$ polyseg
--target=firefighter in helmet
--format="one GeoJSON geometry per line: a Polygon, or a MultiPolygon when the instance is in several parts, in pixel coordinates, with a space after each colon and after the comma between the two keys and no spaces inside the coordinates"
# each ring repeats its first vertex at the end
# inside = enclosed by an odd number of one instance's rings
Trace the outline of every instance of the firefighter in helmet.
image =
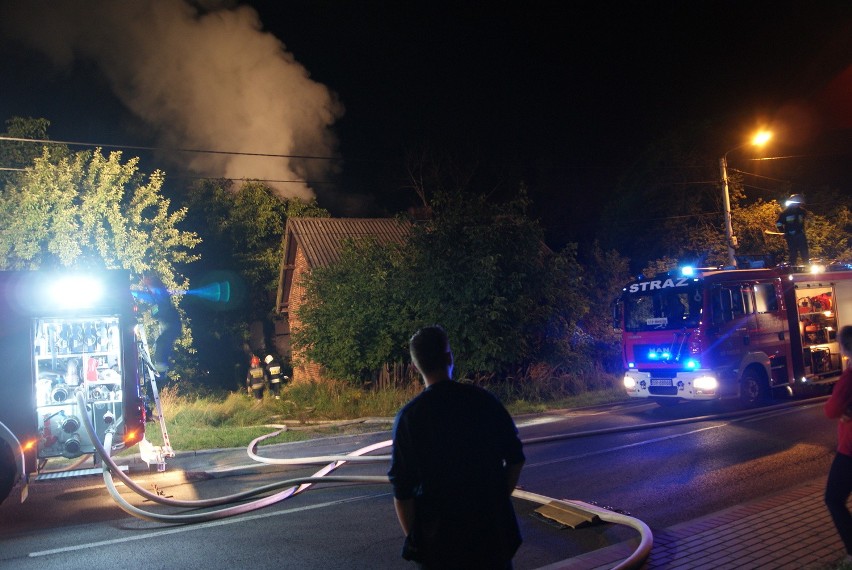
{"type": "Polygon", "coordinates": [[[803,206],[804,200],[800,194],[793,194],[785,201],[785,208],[779,215],[776,222],[777,229],[783,234],[788,246],[789,257],[788,261],[790,265],[796,265],[800,254],[804,265],[810,261],[807,239],[805,232],[805,221],[808,213],[803,206]]]}
{"type": "Polygon", "coordinates": [[[267,379],[269,383],[270,390],[274,396],[275,399],[280,399],[280,392],[282,385],[288,381],[290,377],[283,375],[282,365],[277,358],[271,353],[267,353],[264,359],[264,366],[267,379]]]}
{"type": "Polygon", "coordinates": [[[256,400],[262,400],[265,386],[265,374],[264,369],[261,365],[260,360],[256,355],[252,355],[250,362],[250,366],[247,375],[246,381],[249,394],[254,396],[256,400]]]}

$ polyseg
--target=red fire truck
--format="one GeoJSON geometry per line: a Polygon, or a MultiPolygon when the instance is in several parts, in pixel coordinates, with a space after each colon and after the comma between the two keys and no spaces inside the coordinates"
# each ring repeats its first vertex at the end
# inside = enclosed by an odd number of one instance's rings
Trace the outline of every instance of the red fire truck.
{"type": "Polygon", "coordinates": [[[733,269],[683,269],[633,281],[625,286],[617,304],[617,317],[622,329],[623,363],[625,367],[624,385],[629,397],[653,399],[663,406],[683,400],[714,400],[739,398],[745,405],[754,405],[778,390],[791,391],[802,386],[834,382],[843,368],[836,333],[842,326],[852,324],[852,265],[835,264],[828,266],[733,269]]]}
{"type": "Polygon", "coordinates": [[[94,446],[82,422],[88,417],[101,439],[109,428],[115,430],[114,440],[125,446],[134,445],[144,439],[145,405],[142,392],[144,364],[140,359],[136,318],[128,271],[106,271],[97,273],[54,273],[43,271],[0,272],[0,360],[5,371],[0,379],[0,502],[17,486],[21,491],[21,500],[26,498],[28,478],[39,476],[49,460],[72,459],[91,454],[97,464],[94,446]],[[76,394],[81,392],[86,400],[85,410],[77,404],[76,394]]]}

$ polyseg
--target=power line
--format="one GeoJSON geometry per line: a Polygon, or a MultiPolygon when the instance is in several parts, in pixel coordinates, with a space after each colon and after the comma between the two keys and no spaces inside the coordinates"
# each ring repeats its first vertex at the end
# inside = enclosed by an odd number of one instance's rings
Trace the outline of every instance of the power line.
{"type": "Polygon", "coordinates": [[[257,153],[234,151],[226,151],[206,149],[176,148],[127,145],[104,144],[75,141],[67,141],[43,139],[32,139],[16,137],[0,136],[0,141],[32,143],[105,148],[173,152],[247,156],[300,159],[342,161],[342,157],[264,153],[257,153]]]}
{"type": "MultiPolygon", "coordinates": [[[[234,177],[216,176],[212,176],[188,175],[179,171],[173,177],[197,179],[198,180],[226,180],[234,182],[243,181],[253,181],[275,183],[287,183],[309,185],[315,186],[318,185],[329,185],[336,184],[335,182],[327,181],[290,180],[276,179],[270,179],[247,177],[238,178],[234,177]]],[[[0,171],[21,172],[25,172],[30,170],[26,168],[4,167],[0,167],[0,171]]],[[[119,175],[117,172],[115,175],[119,175]]]]}

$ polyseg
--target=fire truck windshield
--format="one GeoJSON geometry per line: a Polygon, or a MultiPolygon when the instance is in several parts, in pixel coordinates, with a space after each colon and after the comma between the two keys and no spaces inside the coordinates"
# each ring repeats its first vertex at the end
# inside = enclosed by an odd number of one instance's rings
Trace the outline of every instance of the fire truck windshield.
{"type": "Polygon", "coordinates": [[[623,313],[625,330],[633,332],[656,330],[671,330],[697,326],[700,320],[702,308],[702,292],[695,281],[691,281],[680,287],[640,289],[636,291],[627,291],[623,296],[623,313]]]}

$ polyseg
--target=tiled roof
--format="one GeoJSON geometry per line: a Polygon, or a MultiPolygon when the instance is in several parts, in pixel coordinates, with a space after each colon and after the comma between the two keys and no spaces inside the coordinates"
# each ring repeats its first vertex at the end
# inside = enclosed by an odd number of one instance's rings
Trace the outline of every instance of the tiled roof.
{"type": "Polygon", "coordinates": [[[310,267],[324,267],[339,261],[344,240],[371,237],[376,238],[379,243],[403,243],[410,232],[410,224],[401,220],[384,218],[378,219],[356,218],[289,218],[287,222],[286,235],[286,248],[290,249],[298,244],[303,250],[310,267]]]}
{"type": "Polygon", "coordinates": [[[325,267],[339,261],[343,243],[346,239],[375,238],[381,244],[402,243],[407,239],[411,227],[410,223],[402,220],[384,218],[380,219],[346,218],[288,218],[285,233],[284,255],[282,259],[276,302],[276,312],[287,313],[295,266],[297,246],[301,248],[309,268],[325,267]]]}

